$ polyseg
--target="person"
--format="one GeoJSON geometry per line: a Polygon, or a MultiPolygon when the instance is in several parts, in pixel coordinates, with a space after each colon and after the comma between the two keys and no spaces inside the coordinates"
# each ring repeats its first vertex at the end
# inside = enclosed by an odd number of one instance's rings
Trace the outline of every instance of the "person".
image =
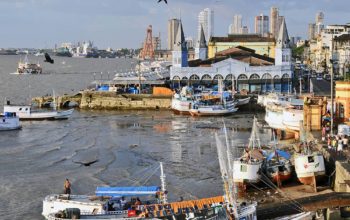
{"type": "Polygon", "coordinates": [[[124,196],[122,196],[120,202],[121,208],[124,209],[127,202],[128,201],[126,201],[124,196]]]}
{"type": "Polygon", "coordinates": [[[326,141],[325,140],[326,134],[326,128],[324,125],[322,128],[322,142],[326,141]]]}
{"type": "Polygon", "coordinates": [[[343,150],[343,142],[341,138],[339,138],[338,143],[337,150],[340,155],[343,150]]]}
{"type": "Polygon", "coordinates": [[[332,146],[331,145],[331,139],[329,135],[328,136],[327,143],[329,151],[330,149],[331,151],[332,146]]]}
{"type": "Polygon", "coordinates": [[[67,178],[64,183],[64,194],[66,194],[70,195],[71,193],[71,184],[68,178],[67,178]]]}
{"type": "Polygon", "coordinates": [[[348,138],[346,134],[343,139],[343,148],[346,149],[347,149],[348,143],[348,138]]]}
{"type": "Polygon", "coordinates": [[[137,197],[135,202],[135,206],[136,204],[137,206],[142,204],[141,199],[140,201],[139,197],[137,197]]]}

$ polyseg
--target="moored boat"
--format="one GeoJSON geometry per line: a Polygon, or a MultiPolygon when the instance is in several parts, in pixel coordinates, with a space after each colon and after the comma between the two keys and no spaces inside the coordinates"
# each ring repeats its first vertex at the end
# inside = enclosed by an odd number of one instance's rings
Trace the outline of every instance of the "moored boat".
{"type": "Polygon", "coordinates": [[[75,109],[64,110],[66,111],[48,110],[33,110],[31,106],[29,105],[12,105],[11,106],[9,102],[4,106],[4,112],[15,112],[17,116],[18,116],[20,120],[59,120],[68,119],[72,114],[74,110],[75,109]]]}
{"type": "Polygon", "coordinates": [[[318,152],[314,152],[312,153],[310,152],[306,154],[296,154],[295,157],[294,161],[295,165],[295,170],[298,178],[300,182],[306,185],[312,185],[316,188],[316,182],[318,178],[324,176],[325,174],[325,166],[324,159],[322,154],[318,152]]]}
{"type": "Polygon", "coordinates": [[[19,120],[19,118],[16,114],[15,112],[6,112],[2,115],[0,119],[0,131],[4,131],[15,130],[22,128],[21,127],[19,120]]]}
{"type": "Polygon", "coordinates": [[[23,63],[21,60],[18,64],[17,71],[15,73],[11,73],[14,74],[18,75],[33,74],[41,74],[42,72],[42,68],[40,64],[39,63],[35,64],[36,63],[30,63],[28,60],[27,55],[26,55],[23,63]]]}

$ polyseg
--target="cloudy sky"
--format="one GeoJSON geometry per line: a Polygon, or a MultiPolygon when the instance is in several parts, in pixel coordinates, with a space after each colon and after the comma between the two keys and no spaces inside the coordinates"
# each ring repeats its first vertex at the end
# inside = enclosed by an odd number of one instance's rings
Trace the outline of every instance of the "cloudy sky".
{"type": "Polygon", "coordinates": [[[167,26],[167,19],[181,16],[186,36],[195,36],[197,28],[197,16],[200,11],[207,7],[214,9],[215,17],[215,36],[223,36],[227,34],[228,27],[234,14],[242,14],[244,24],[249,26],[250,30],[253,31],[254,16],[263,13],[268,15],[271,5],[280,8],[280,14],[285,16],[290,36],[298,36],[307,37],[307,24],[315,21],[315,14],[319,11],[324,11],[326,24],[342,24],[350,22],[350,17],[348,11],[350,0],[168,0],[169,4],[158,4],[156,0],[0,0],[0,48],[19,47],[53,48],[56,43],[89,40],[94,41],[95,45],[101,48],[111,47],[116,48],[127,47],[138,48],[145,37],[145,31],[148,24],[153,24],[153,31],[157,36],[160,32],[162,39],[162,44],[166,46],[167,26]]]}

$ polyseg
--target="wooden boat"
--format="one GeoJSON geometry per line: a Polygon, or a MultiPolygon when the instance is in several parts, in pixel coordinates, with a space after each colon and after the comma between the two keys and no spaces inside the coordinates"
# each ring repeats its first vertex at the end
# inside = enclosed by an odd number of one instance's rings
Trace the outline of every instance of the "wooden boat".
{"type": "Polygon", "coordinates": [[[20,120],[57,120],[68,119],[72,114],[74,110],[75,109],[71,109],[63,111],[58,111],[54,109],[52,110],[33,110],[31,106],[29,105],[12,105],[11,106],[9,102],[4,106],[4,112],[15,112],[17,116],[18,116],[20,120]]]}
{"type": "Polygon", "coordinates": [[[306,154],[299,154],[295,155],[294,164],[295,162],[295,170],[298,178],[300,182],[306,185],[311,185],[315,187],[316,187],[316,183],[317,179],[325,175],[325,166],[324,159],[322,154],[318,152],[314,152],[312,153],[310,152],[306,154]]]}
{"type": "Polygon", "coordinates": [[[3,131],[16,130],[21,128],[20,122],[19,121],[19,117],[15,114],[17,113],[11,112],[5,112],[3,116],[1,116],[0,121],[0,131],[3,131]]]}
{"type": "Polygon", "coordinates": [[[175,114],[190,115],[190,109],[191,109],[194,102],[192,98],[187,96],[182,96],[178,94],[175,94],[172,100],[171,107],[171,108],[175,114]]]}
{"type": "Polygon", "coordinates": [[[292,176],[292,166],[290,160],[291,157],[290,154],[277,148],[277,144],[274,136],[273,135],[274,139],[274,144],[273,151],[267,156],[265,166],[265,171],[268,177],[275,183],[280,187],[284,181],[289,180],[292,176]]]}
{"type": "Polygon", "coordinates": [[[264,157],[261,151],[260,141],[259,139],[257,127],[257,120],[255,117],[254,120],[251,135],[249,141],[248,147],[240,158],[234,160],[233,164],[233,168],[235,173],[234,182],[240,183],[244,185],[248,183],[255,183],[260,182],[261,175],[260,171],[264,160],[264,157]]]}
{"type": "Polygon", "coordinates": [[[237,99],[237,102],[236,106],[240,106],[245,105],[249,103],[251,98],[249,97],[241,99],[237,99]]]}
{"type": "Polygon", "coordinates": [[[27,55],[26,55],[23,63],[21,60],[18,64],[17,71],[15,73],[11,73],[14,74],[18,75],[33,74],[41,74],[42,72],[42,68],[40,64],[39,63],[35,64],[36,63],[30,63],[28,60],[27,55]]]}

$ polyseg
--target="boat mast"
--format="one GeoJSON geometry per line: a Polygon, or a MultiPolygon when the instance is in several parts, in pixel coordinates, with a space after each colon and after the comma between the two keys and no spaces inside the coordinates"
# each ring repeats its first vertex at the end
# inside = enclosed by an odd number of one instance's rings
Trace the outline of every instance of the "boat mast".
{"type": "Polygon", "coordinates": [[[229,195],[229,204],[231,204],[233,208],[234,214],[236,216],[238,216],[237,203],[237,198],[236,193],[237,191],[235,183],[233,178],[234,178],[233,174],[234,174],[231,162],[231,159],[234,159],[231,154],[230,150],[229,143],[226,126],[224,122],[224,128],[226,144],[227,157],[228,169],[229,169],[228,172],[229,173],[227,177],[228,177],[229,195]],[[232,191],[233,189],[233,193],[232,191]]]}
{"type": "Polygon", "coordinates": [[[161,189],[163,193],[162,197],[161,199],[163,204],[166,204],[167,202],[166,184],[165,177],[166,179],[165,173],[164,175],[163,164],[164,163],[160,162],[160,169],[161,173],[160,177],[161,183],[161,189]]]}

